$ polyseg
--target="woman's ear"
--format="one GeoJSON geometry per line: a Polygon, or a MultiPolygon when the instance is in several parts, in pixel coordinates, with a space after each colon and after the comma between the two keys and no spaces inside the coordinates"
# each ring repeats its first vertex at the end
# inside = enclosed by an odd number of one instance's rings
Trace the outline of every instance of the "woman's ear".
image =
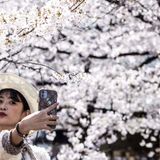
{"type": "Polygon", "coordinates": [[[31,115],[31,111],[30,110],[26,110],[25,112],[24,110],[21,116],[21,120],[25,117],[29,115],[30,113],[31,115]]]}

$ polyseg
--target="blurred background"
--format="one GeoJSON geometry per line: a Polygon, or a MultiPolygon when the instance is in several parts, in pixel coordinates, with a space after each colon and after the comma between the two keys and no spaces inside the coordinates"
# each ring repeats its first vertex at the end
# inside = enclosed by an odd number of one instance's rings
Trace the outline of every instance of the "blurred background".
{"type": "Polygon", "coordinates": [[[55,130],[50,133],[43,131],[36,132],[28,138],[32,143],[46,148],[50,154],[52,160],[94,160],[160,160],[160,60],[159,56],[160,52],[160,1],[158,0],[92,0],[79,1],[55,0],[0,0],[0,72],[10,72],[15,73],[27,79],[38,89],[44,88],[53,89],[58,92],[58,99],[60,106],[58,109],[59,122],[55,130]]]}

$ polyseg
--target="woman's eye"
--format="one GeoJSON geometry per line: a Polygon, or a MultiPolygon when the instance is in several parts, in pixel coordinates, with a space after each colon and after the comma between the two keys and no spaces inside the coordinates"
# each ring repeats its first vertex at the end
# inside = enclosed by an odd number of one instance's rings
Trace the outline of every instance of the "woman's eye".
{"type": "Polygon", "coordinates": [[[15,105],[17,103],[13,101],[10,101],[11,106],[12,105],[15,105]]]}
{"type": "Polygon", "coordinates": [[[0,100],[0,104],[3,103],[3,100],[0,100]]]}

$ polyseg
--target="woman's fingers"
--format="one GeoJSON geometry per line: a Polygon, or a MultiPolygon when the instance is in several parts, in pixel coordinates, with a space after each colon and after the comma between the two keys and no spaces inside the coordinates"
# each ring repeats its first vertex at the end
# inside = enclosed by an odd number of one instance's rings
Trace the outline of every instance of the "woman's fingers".
{"type": "Polygon", "coordinates": [[[54,121],[58,119],[58,116],[50,114],[49,116],[48,114],[48,118],[50,121],[54,121]]]}
{"type": "Polygon", "coordinates": [[[53,126],[57,125],[57,121],[51,121],[47,122],[47,125],[53,126]]]}
{"type": "Polygon", "coordinates": [[[54,104],[46,108],[45,111],[48,113],[53,110],[56,109],[59,103],[54,103],[54,104]]]}
{"type": "Polygon", "coordinates": [[[52,114],[48,114],[53,110],[56,109],[57,105],[58,107],[58,103],[54,103],[54,104],[43,110],[39,111],[36,112],[29,115],[25,117],[22,121],[26,123],[26,126],[28,126],[28,130],[39,130],[44,129],[49,130],[53,130],[57,124],[57,122],[58,116],[52,114]],[[49,126],[54,126],[52,127],[49,126]]]}
{"type": "Polygon", "coordinates": [[[58,122],[57,123],[58,116],[53,115],[49,115],[50,117],[49,121],[47,123],[47,127],[49,127],[48,130],[53,130],[56,126],[58,122]]]}
{"type": "Polygon", "coordinates": [[[55,122],[51,122],[47,123],[43,129],[49,130],[52,131],[56,126],[57,122],[53,121],[55,122]]]}

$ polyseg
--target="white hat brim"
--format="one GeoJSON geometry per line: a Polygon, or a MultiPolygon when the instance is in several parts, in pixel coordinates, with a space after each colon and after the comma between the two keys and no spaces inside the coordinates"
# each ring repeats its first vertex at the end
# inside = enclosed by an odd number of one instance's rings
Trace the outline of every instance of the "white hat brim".
{"type": "Polygon", "coordinates": [[[19,91],[24,97],[28,103],[28,104],[30,108],[31,113],[34,113],[32,112],[38,111],[38,91],[29,83],[23,78],[11,73],[0,73],[0,90],[5,89],[13,89],[19,91]]]}

